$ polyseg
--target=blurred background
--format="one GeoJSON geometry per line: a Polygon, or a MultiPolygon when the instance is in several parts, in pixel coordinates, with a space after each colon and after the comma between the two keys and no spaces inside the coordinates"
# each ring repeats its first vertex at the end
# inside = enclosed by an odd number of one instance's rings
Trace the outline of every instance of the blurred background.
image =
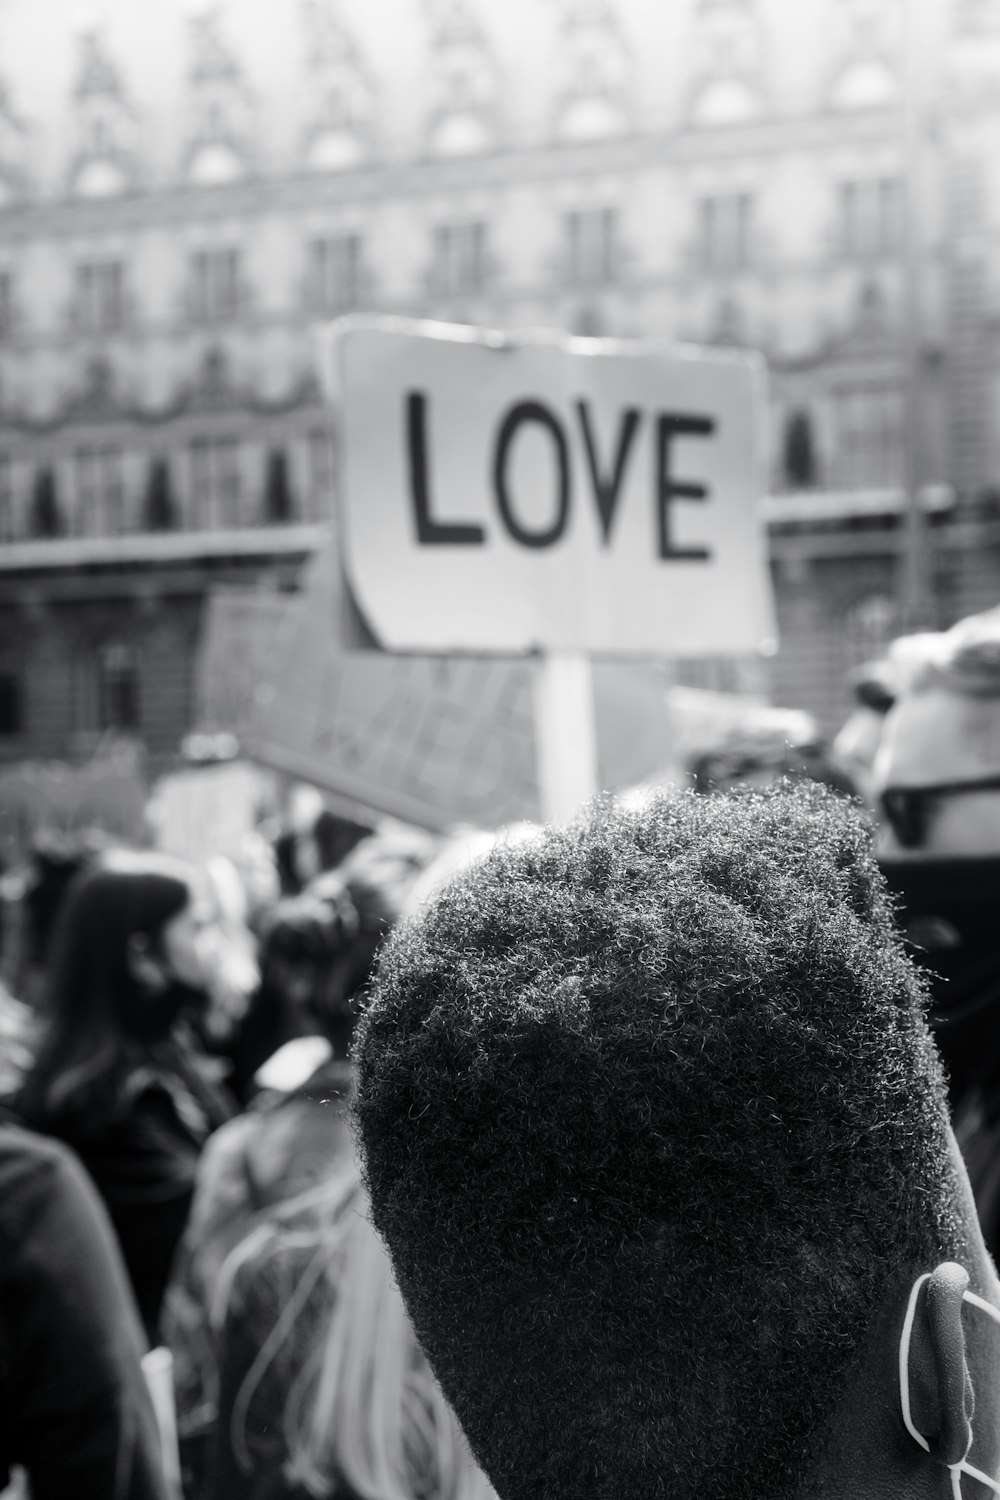
{"type": "MultiPolygon", "coordinates": [[[[995,601],[1000,573],[1000,278],[1000,6],[986,0],[714,0],[509,0],[501,8],[473,0],[102,0],[0,0],[0,763],[88,760],[111,737],[137,745],[154,769],[169,766],[201,718],[206,623],[214,599],[253,595],[265,645],[277,617],[265,602],[297,592],[333,510],[337,454],[314,372],[313,325],[350,310],[748,346],[764,351],[772,374],[766,517],[781,633],[776,655],[677,666],[687,687],[741,690],[808,713],[830,734],[850,709],[849,672],[905,630],[942,627],[995,601]]],[[[255,668],[230,651],[222,681],[255,668]]]]}

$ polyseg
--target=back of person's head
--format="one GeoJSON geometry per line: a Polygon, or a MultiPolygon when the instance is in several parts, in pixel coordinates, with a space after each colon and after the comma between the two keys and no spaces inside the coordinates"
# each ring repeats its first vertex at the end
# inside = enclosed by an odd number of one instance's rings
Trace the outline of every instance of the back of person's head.
{"type": "Polygon", "coordinates": [[[280,1001],[293,1032],[319,1030],[337,1032],[346,1003],[350,952],[358,937],[359,916],[342,880],[334,874],[323,878],[322,887],[280,900],[260,923],[260,968],[263,985],[280,1001]]]}
{"type": "Polygon", "coordinates": [[[298,1027],[317,1027],[340,1054],[348,1051],[357,1017],[357,995],[368,980],[379,945],[401,913],[415,877],[436,846],[426,835],[405,829],[390,829],[362,839],[337,869],[316,878],[301,894],[281,900],[261,923],[261,965],[264,982],[290,1007],[298,1027]]]}
{"type": "MultiPolygon", "coordinates": [[[[369,981],[377,954],[384,939],[402,915],[414,883],[437,849],[436,840],[418,830],[390,825],[358,843],[336,871],[325,877],[326,881],[341,880],[358,915],[358,927],[345,964],[342,980],[342,994],[349,1010],[350,1028],[353,1032],[360,997],[369,981]]],[[[331,992],[326,1002],[329,1019],[333,1020],[341,1007],[335,992],[331,992]]],[[[321,878],[310,889],[322,893],[325,883],[321,878]]]]}
{"type": "Polygon", "coordinates": [[[274,841],[273,850],[282,893],[288,895],[299,893],[320,875],[336,869],[358,844],[371,837],[372,827],[321,806],[321,795],[312,788],[301,788],[303,795],[299,807],[292,810],[293,826],[282,832],[274,841]]]}
{"type": "Polygon", "coordinates": [[[186,984],[156,974],[150,984],[143,976],[157,962],[165,929],[193,902],[193,872],[180,862],[150,852],[109,851],[77,875],[67,893],[56,925],[42,1007],[44,1029],[37,1056],[25,1082],[22,1103],[29,1117],[48,1118],[65,1106],[86,1107],[88,1098],[117,1091],[122,1074],[146,1049],[166,1039],[176,1021],[181,1005],[192,997],[186,984]]]}
{"type": "Polygon", "coordinates": [[[372,834],[372,827],[324,807],[316,816],[311,835],[316,847],[316,855],[320,871],[326,872],[337,868],[357,845],[372,834]]]}
{"type": "Polygon", "coordinates": [[[473,1458],[465,1438],[418,1345],[385,1250],[371,1224],[368,1206],[356,1165],[350,1159],[318,1186],[281,1208],[236,1247],[221,1268],[211,1319],[218,1329],[231,1336],[237,1307],[240,1341],[258,1350],[241,1384],[221,1440],[232,1443],[237,1465],[249,1476],[254,1467],[253,1434],[282,1433],[285,1448],[284,1479],[304,1493],[322,1498],[346,1491],[360,1500],[495,1500],[494,1492],[473,1458]]]}
{"type": "Polygon", "coordinates": [[[504,1500],[705,1500],[780,1500],[797,1493],[885,1301],[941,1255],[966,1249],[940,1068],[922,1016],[923,990],[901,948],[865,821],[825,788],[807,785],[710,797],[666,792],[632,809],[599,805],[572,826],[493,850],[388,939],[358,1038],[356,1113],[374,1221],[387,1243],[416,1332],[480,1460],[504,1500]]]}

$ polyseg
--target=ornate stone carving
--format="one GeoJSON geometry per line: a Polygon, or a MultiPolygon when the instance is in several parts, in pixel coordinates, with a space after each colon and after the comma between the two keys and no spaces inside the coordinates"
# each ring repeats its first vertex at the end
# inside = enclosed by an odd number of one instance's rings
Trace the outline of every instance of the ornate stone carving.
{"type": "Polygon", "coordinates": [[[253,98],[241,67],[224,34],[223,6],[216,0],[198,5],[189,15],[190,38],[189,97],[192,122],[185,162],[185,175],[196,184],[213,185],[237,180],[247,175],[253,164],[253,98]]]}
{"type": "Polygon", "coordinates": [[[177,407],[181,411],[206,411],[219,413],[247,410],[252,404],[250,397],[234,379],[228,357],[222,349],[213,346],[205,352],[201,365],[195,376],[183,386],[177,407]]]}
{"type": "Polygon", "coordinates": [[[118,195],[132,187],[136,176],[138,123],[135,113],[127,99],[119,71],[111,57],[103,27],[95,23],[89,23],[79,30],[76,80],[73,95],[73,132],[77,147],[69,170],[69,187],[74,195],[85,197],[105,197],[118,195]]]}
{"type": "Polygon", "coordinates": [[[700,0],[695,16],[696,33],[695,46],[696,64],[695,83],[691,98],[690,119],[696,125],[735,125],[752,120],[762,113],[765,93],[763,28],[755,0],[700,0]]]}
{"type": "Polygon", "coordinates": [[[341,0],[301,0],[307,51],[307,66],[311,104],[311,118],[305,134],[303,154],[306,166],[315,171],[340,170],[359,164],[370,155],[376,97],[372,75],[344,18],[341,0]]]}
{"type": "Polygon", "coordinates": [[[590,140],[620,135],[630,124],[630,101],[632,93],[632,61],[616,12],[607,0],[563,0],[556,47],[554,134],[565,139],[590,140]]]}
{"type": "Polygon", "coordinates": [[[432,64],[430,84],[432,102],[427,146],[436,155],[466,155],[490,149],[497,144],[500,127],[500,68],[491,43],[471,0],[425,0],[431,42],[432,64]]]}
{"type": "Polygon", "coordinates": [[[131,418],[134,410],[121,396],[117,386],[116,373],[110,361],[102,357],[89,359],[85,367],[81,384],[66,400],[59,415],[58,424],[82,422],[101,423],[131,418]]]}

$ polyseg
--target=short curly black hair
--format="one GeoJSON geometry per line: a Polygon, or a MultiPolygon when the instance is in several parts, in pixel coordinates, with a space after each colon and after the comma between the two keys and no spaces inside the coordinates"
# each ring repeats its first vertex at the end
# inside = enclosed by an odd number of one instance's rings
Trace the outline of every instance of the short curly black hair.
{"type": "Polygon", "coordinates": [[[790,784],[764,792],[662,794],[638,809],[598,803],[575,826],[495,851],[389,939],[357,1041],[356,1119],[372,1205],[420,1340],[502,1500],[755,1500],[797,1493],[870,1322],[897,1281],[962,1240],[941,1073],[924,1021],[922,984],[903,952],[863,817],[823,787],[790,784]]]}

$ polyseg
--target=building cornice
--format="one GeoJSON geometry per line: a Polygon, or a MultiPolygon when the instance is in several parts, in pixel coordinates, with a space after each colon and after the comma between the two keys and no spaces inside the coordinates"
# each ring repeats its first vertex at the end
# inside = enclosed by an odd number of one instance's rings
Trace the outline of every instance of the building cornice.
{"type": "Polygon", "coordinates": [[[798,153],[886,142],[894,126],[894,112],[881,110],[854,114],[823,112],[778,118],[739,127],[635,133],[607,142],[540,144],[458,158],[376,162],[338,173],[291,172],[250,178],[220,186],[166,185],[159,189],[96,201],[67,199],[30,201],[0,211],[0,243],[144,230],[161,225],[193,225],[279,213],[300,212],[493,189],[514,184],[617,175],[649,167],[689,167],[787,154],[792,139],[798,153]]]}

